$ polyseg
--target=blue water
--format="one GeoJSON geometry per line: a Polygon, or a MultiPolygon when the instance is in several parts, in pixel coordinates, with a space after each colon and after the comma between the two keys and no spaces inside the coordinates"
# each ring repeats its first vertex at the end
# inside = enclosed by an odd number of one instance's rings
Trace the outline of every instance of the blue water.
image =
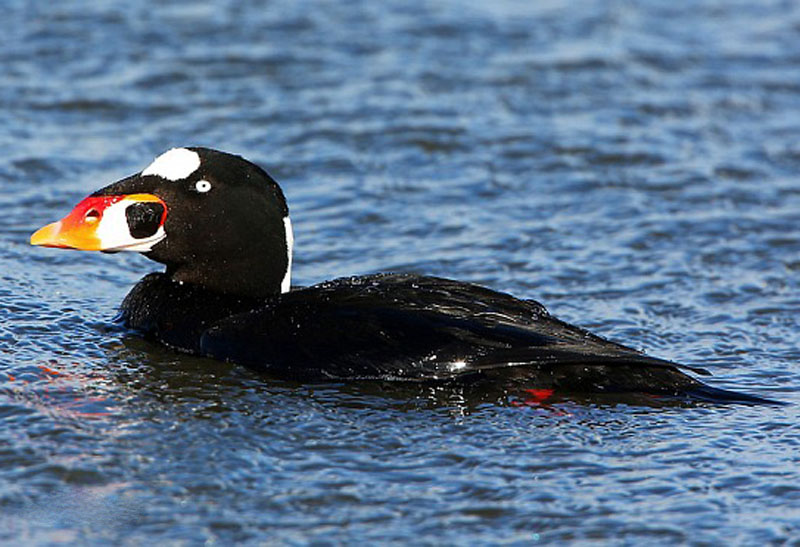
{"type": "Polygon", "coordinates": [[[800,56],[800,6],[785,2],[494,1],[485,5],[446,1],[331,2],[327,1],[11,2],[4,5],[0,57],[0,542],[14,544],[325,544],[348,543],[450,544],[781,544],[800,540],[800,56]],[[652,354],[710,369],[713,385],[791,402],[788,407],[658,407],[618,401],[566,400],[549,407],[530,405],[503,392],[368,385],[302,385],[276,382],[237,366],[177,355],[116,328],[110,320],[129,287],[157,265],[133,254],[104,255],[29,247],[31,231],[64,215],[84,194],[145,167],[158,153],[181,144],[209,146],[240,154],[265,166],[284,186],[296,231],[295,283],[308,284],[342,275],[405,270],[467,280],[544,302],[555,315],[652,354]]]}

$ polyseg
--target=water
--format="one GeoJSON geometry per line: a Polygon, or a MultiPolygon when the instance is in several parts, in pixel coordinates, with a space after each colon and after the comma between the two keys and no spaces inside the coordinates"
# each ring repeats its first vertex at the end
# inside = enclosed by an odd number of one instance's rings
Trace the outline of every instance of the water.
{"type": "Polygon", "coordinates": [[[800,113],[800,9],[789,3],[531,2],[504,0],[483,7],[455,2],[108,2],[7,3],[0,52],[0,297],[0,541],[14,544],[273,543],[617,543],[777,544],[800,539],[800,313],[800,113]],[[77,253],[28,247],[31,231],[60,217],[88,192],[142,168],[167,147],[201,144],[241,154],[266,166],[286,190],[296,231],[295,282],[305,285],[341,275],[393,270],[445,275],[543,301],[558,316],[659,356],[709,368],[715,385],[788,401],[789,407],[659,407],[600,400],[566,400],[544,409],[500,392],[365,385],[301,385],[271,381],[240,367],[172,354],[112,326],[113,311],[134,282],[157,266],[138,255],[77,253]]]}

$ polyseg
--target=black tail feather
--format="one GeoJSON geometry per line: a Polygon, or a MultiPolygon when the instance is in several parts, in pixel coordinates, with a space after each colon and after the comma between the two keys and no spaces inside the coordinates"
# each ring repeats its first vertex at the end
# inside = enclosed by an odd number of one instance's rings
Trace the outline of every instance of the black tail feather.
{"type": "Polygon", "coordinates": [[[723,404],[771,405],[787,405],[788,403],[747,394],[713,387],[703,384],[691,388],[683,392],[684,395],[693,400],[723,404]]]}

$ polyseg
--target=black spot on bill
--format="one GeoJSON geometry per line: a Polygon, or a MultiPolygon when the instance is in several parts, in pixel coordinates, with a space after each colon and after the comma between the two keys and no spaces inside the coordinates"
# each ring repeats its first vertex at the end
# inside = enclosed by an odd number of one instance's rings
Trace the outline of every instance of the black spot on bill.
{"type": "Polygon", "coordinates": [[[141,239],[149,237],[155,234],[160,226],[162,217],[164,212],[164,208],[162,204],[153,202],[144,202],[140,203],[135,203],[127,207],[125,212],[127,222],[131,236],[137,239],[141,239]]]}

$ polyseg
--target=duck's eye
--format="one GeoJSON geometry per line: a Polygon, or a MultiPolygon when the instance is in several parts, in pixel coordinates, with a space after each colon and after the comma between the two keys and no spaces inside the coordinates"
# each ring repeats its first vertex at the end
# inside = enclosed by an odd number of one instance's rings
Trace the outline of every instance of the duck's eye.
{"type": "Polygon", "coordinates": [[[204,193],[208,192],[211,188],[211,184],[209,181],[205,180],[200,180],[196,182],[195,187],[196,191],[200,193],[204,193]]]}

